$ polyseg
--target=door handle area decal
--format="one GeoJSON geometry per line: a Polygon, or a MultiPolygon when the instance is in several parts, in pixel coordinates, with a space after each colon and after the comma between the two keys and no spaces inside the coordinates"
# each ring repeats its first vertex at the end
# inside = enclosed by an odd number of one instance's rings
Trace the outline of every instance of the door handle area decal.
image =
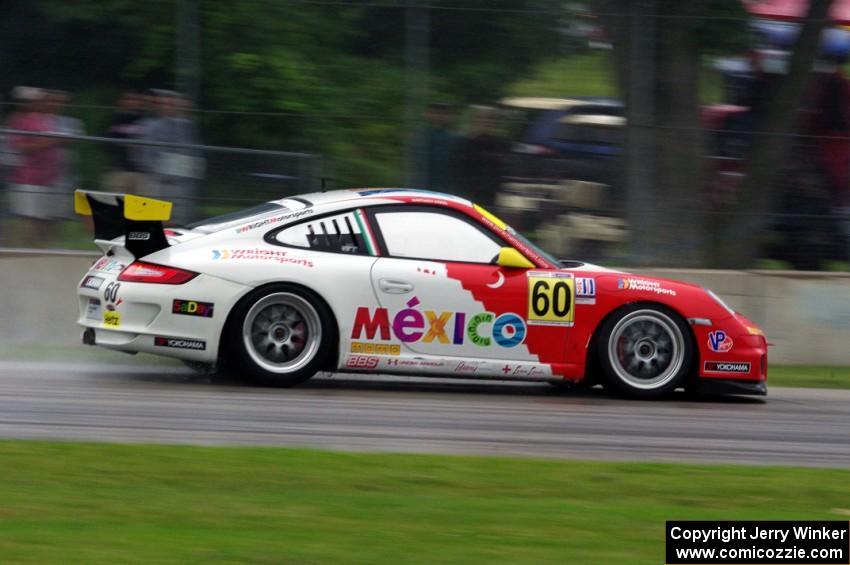
{"type": "Polygon", "coordinates": [[[411,292],[414,290],[414,286],[410,283],[403,281],[392,279],[379,279],[379,288],[383,291],[389,294],[403,294],[411,292]]]}

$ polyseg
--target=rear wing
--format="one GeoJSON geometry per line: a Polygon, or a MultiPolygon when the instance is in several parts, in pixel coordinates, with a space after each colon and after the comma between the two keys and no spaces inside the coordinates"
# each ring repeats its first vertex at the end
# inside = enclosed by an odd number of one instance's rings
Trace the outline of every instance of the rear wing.
{"type": "Polygon", "coordinates": [[[76,190],[74,196],[74,207],[77,214],[93,217],[95,240],[112,240],[124,234],[125,238],[124,247],[137,258],[145,256],[170,246],[163,230],[162,222],[170,218],[172,206],[170,202],[129,194],[76,190]]]}

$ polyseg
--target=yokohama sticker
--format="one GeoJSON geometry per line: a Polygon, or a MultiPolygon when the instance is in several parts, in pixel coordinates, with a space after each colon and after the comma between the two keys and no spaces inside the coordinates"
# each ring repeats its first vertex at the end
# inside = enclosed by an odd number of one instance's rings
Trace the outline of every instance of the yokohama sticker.
{"type": "Polygon", "coordinates": [[[704,364],[704,372],[724,373],[745,374],[750,373],[751,365],[749,362],[728,362],[706,361],[704,364]]]}
{"type": "Polygon", "coordinates": [[[154,339],[154,346],[174,348],[196,350],[206,350],[206,342],[202,340],[156,336],[154,339]]]}

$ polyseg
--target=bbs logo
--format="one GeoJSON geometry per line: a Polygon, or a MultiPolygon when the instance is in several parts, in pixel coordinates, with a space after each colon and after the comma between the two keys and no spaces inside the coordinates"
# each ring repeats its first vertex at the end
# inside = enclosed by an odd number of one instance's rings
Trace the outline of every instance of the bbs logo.
{"type": "Polygon", "coordinates": [[[359,355],[350,355],[346,361],[346,367],[353,369],[374,369],[378,366],[379,357],[359,355]]]}

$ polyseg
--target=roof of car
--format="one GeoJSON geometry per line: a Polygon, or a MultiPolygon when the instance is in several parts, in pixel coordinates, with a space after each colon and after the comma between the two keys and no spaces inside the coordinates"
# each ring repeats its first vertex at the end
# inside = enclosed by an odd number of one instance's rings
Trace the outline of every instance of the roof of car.
{"type": "Polygon", "coordinates": [[[380,199],[384,197],[391,199],[418,198],[431,198],[449,201],[471,207],[471,202],[461,197],[445,193],[427,190],[404,188],[357,188],[353,189],[336,190],[303,194],[284,198],[276,201],[291,209],[303,208],[313,206],[319,207],[330,206],[352,200],[380,199]]]}

